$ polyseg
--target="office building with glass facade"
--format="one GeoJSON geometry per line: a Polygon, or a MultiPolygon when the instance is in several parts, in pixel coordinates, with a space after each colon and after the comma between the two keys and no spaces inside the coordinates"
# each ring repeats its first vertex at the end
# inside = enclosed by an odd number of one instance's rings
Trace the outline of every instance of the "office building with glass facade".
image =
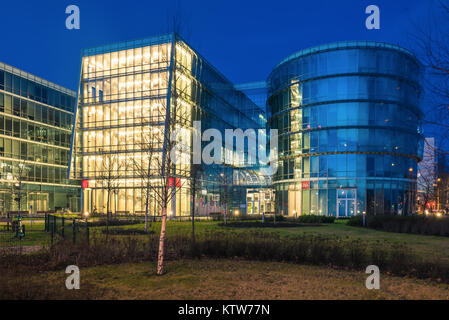
{"type": "Polygon", "coordinates": [[[74,211],[79,211],[79,201],[80,187],[74,182],[68,182],[67,175],[70,146],[70,140],[75,100],[75,92],[8,65],[0,63],[0,210],[2,214],[19,209],[19,197],[21,211],[28,211],[34,213],[41,211],[52,211],[61,208],[69,208],[74,211]]]}
{"type": "Polygon", "coordinates": [[[421,131],[422,112],[420,108],[421,80],[421,65],[412,53],[398,46],[376,42],[354,41],[319,46],[297,52],[280,62],[267,78],[269,126],[279,129],[279,168],[273,179],[273,186],[276,191],[276,204],[278,212],[285,215],[317,214],[344,217],[360,214],[408,214],[415,211],[417,162],[422,158],[423,138],[421,131]]]}
{"type": "MultiPolygon", "coordinates": [[[[83,51],[79,90],[72,139],[70,178],[83,181],[83,211],[106,213],[108,209],[114,214],[142,214],[145,210],[145,186],[144,179],[138,169],[140,163],[144,166],[149,163],[156,187],[162,187],[158,178],[160,167],[168,137],[165,133],[168,125],[180,130],[186,138],[187,152],[183,151],[180,156],[190,160],[168,167],[176,193],[169,205],[168,214],[179,216],[191,214],[191,188],[189,182],[193,174],[191,166],[193,121],[201,121],[201,132],[211,128],[216,129],[224,136],[225,129],[257,129],[265,127],[265,113],[182,39],[176,33],[88,49],[83,51]],[[107,186],[112,179],[116,185],[111,193],[107,186]],[[150,143],[155,152],[150,156],[146,148],[150,143]]],[[[258,167],[249,167],[237,156],[231,164],[202,164],[200,183],[196,205],[200,215],[219,211],[225,202],[229,211],[245,210],[245,191],[248,185],[258,184],[247,179],[258,167]]],[[[161,208],[156,196],[149,194],[149,205],[151,214],[161,214],[161,208]]],[[[222,145],[221,159],[229,151],[232,157],[233,151],[222,145]]]]}
{"type": "Polygon", "coordinates": [[[261,109],[265,111],[266,107],[267,93],[267,89],[266,82],[264,81],[257,81],[259,82],[254,82],[237,84],[234,86],[236,89],[241,91],[246,95],[261,109]]]}

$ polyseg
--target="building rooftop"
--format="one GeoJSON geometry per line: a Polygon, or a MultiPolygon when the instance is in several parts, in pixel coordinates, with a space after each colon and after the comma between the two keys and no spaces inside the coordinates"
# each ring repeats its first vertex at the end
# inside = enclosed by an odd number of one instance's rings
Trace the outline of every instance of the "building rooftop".
{"type": "Polygon", "coordinates": [[[73,97],[76,97],[76,92],[44,79],[14,67],[9,65],[2,62],[0,62],[0,70],[3,70],[10,73],[21,77],[37,83],[42,85],[56,90],[69,95],[73,97]]]}
{"type": "Polygon", "coordinates": [[[135,48],[143,47],[158,44],[165,43],[171,41],[173,37],[173,34],[166,34],[162,35],[153,36],[142,39],[124,41],[103,45],[93,47],[84,49],[82,51],[82,56],[90,56],[94,55],[107,53],[124,50],[135,48]]]}
{"type": "Polygon", "coordinates": [[[254,82],[235,84],[234,87],[238,90],[245,90],[262,89],[266,89],[267,87],[266,81],[256,81],[258,82],[254,82]]]}
{"type": "Polygon", "coordinates": [[[305,56],[311,54],[333,50],[353,48],[385,48],[400,51],[410,56],[419,62],[416,57],[414,53],[404,48],[397,45],[382,42],[370,41],[341,41],[312,47],[304,49],[290,55],[281,61],[276,65],[274,69],[275,69],[285,63],[300,57],[305,56]]]}

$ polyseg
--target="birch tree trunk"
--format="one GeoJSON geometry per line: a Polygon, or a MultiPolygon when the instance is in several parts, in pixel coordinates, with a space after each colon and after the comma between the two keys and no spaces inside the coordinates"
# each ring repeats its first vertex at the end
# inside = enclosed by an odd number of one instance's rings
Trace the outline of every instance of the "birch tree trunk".
{"type": "Polygon", "coordinates": [[[193,190],[192,208],[192,241],[194,244],[195,240],[195,199],[195,190],[193,190]]]}
{"type": "Polygon", "coordinates": [[[164,273],[164,265],[165,247],[166,229],[167,209],[167,205],[165,201],[164,202],[162,216],[162,221],[159,246],[158,258],[158,262],[157,275],[163,275],[164,273]]]}
{"type": "Polygon", "coordinates": [[[146,200],[145,217],[145,232],[148,232],[148,219],[149,203],[149,188],[147,185],[146,196],[146,200]]]}
{"type": "Polygon", "coordinates": [[[109,230],[109,219],[110,201],[110,195],[111,191],[109,187],[108,186],[107,195],[107,204],[106,208],[107,212],[106,223],[106,240],[108,240],[109,230]]]}

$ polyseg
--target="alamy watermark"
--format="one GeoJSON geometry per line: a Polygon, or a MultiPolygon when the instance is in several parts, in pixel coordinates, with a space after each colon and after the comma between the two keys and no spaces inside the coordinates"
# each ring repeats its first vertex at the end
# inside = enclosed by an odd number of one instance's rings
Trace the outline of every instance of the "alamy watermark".
{"type": "Polygon", "coordinates": [[[380,29],[380,10],[378,6],[374,5],[370,5],[366,7],[365,12],[367,14],[371,14],[366,18],[365,25],[368,30],[376,29],[380,29]]]}
{"type": "Polygon", "coordinates": [[[367,278],[365,284],[366,288],[370,290],[375,289],[380,289],[380,271],[378,266],[374,265],[370,265],[366,267],[365,273],[370,274],[367,278]]]}
{"type": "Polygon", "coordinates": [[[67,278],[65,284],[67,289],[70,290],[74,290],[72,289],[79,290],[80,288],[80,272],[79,268],[75,265],[68,265],[65,271],[66,274],[70,274],[67,278]]]}
{"type": "Polygon", "coordinates": [[[222,164],[244,166],[260,165],[259,173],[263,176],[267,176],[275,174],[278,168],[278,129],[270,129],[269,148],[269,153],[267,154],[268,149],[267,132],[265,129],[258,129],[256,134],[256,129],[225,129],[225,139],[223,140],[222,132],[217,129],[211,128],[207,129],[202,132],[201,125],[201,121],[194,121],[192,131],[185,128],[179,128],[173,131],[170,138],[175,145],[170,151],[171,160],[176,164],[199,164],[203,163],[207,165],[216,164],[222,164]],[[190,158],[190,140],[192,143],[193,159],[190,158]],[[208,144],[202,147],[202,142],[208,142],[208,144]],[[247,146],[245,149],[245,141],[247,141],[247,146]]]}
{"type": "Polygon", "coordinates": [[[80,28],[80,10],[78,6],[74,5],[70,5],[66,7],[66,9],[65,13],[70,15],[66,18],[65,22],[66,28],[70,30],[75,29],[79,30],[80,28]]]}

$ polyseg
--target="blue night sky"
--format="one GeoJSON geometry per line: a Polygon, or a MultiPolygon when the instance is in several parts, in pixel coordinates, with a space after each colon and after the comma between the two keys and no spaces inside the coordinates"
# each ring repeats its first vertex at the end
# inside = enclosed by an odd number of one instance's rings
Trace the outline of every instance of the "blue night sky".
{"type": "Polygon", "coordinates": [[[1,61],[75,90],[79,76],[81,49],[126,40],[138,39],[170,31],[168,18],[175,7],[185,25],[180,34],[220,71],[235,83],[264,80],[275,65],[285,57],[301,49],[329,42],[345,40],[373,40],[394,43],[413,49],[413,44],[409,36],[415,25],[426,19],[431,1],[423,0],[352,0],[326,1],[322,0],[304,1],[299,0],[253,1],[234,0],[144,1],[131,0],[123,1],[92,1],[31,0],[27,1],[4,1],[0,4],[2,37],[1,61]],[[365,26],[365,9],[370,3],[379,6],[381,13],[381,30],[367,30],[365,26]],[[66,30],[65,25],[66,16],[65,9],[70,3],[80,7],[81,30],[66,30]]]}

